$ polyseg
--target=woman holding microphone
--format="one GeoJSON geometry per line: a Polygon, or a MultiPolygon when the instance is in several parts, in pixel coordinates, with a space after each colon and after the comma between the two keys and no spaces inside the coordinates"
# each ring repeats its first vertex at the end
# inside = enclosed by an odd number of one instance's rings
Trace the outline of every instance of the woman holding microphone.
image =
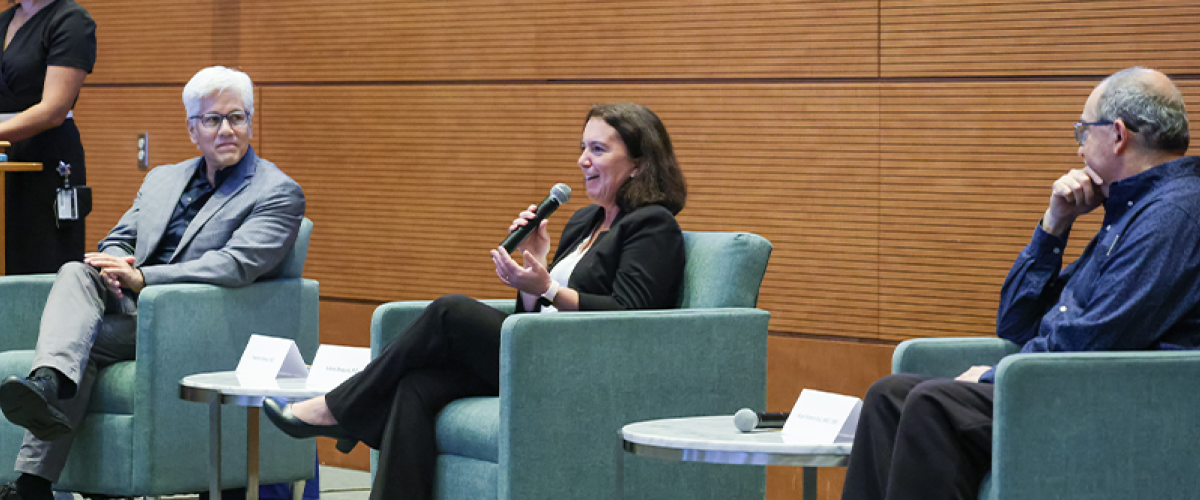
{"type": "Polygon", "coordinates": [[[7,151],[9,161],[43,163],[42,171],[6,174],[6,274],[55,273],[63,263],[82,259],[85,245],[84,220],[58,221],[54,210],[57,188],[63,187],[63,176],[57,171],[61,162],[70,166],[69,179],[71,186],[83,186],[86,181],[83,147],[71,113],[86,75],[92,71],[96,57],[95,24],[87,11],[73,0],[22,0],[0,14],[0,28],[4,29],[4,49],[0,56],[0,140],[13,143],[7,151]]]}
{"type": "MultiPolygon", "coordinates": [[[[517,248],[524,264],[516,262],[502,247],[490,251],[499,280],[518,291],[516,313],[565,311],[675,308],[679,305],[685,259],[682,232],[674,217],[684,206],[687,189],[667,132],[654,112],[634,103],[594,105],[585,119],[579,161],[588,197],[594,204],[577,211],[565,226],[553,261],[547,260],[551,242],[545,221],[517,248]]],[[[435,419],[442,407],[458,398],[498,395],[500,330],[507,314],[467,297],[452,295],[437,299],[367,367],[325,396],[282,407],[270,399],[263,403],[268,416],[284,432],[296,438],[327,436],[340,439],[339,447],[361,440],[382,453],[371,494],[371,499],[424,499],[432,497],[436,462],[435,419]]],[[[532,205],[511,224],[510,232],[534,218],[532,205]]]]}

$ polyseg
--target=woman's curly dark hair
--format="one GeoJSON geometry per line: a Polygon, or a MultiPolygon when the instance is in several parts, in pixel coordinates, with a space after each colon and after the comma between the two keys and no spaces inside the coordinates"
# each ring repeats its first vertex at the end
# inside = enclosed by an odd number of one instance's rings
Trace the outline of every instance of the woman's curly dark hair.
{"type": "Polygon", "coordinates": [[[624,213],[646,205],[659,204],[677,215],[684,207],[687,193],[686,182],[673,150],[670,138],[663,124],[656,114],[644,106],[634,103],[626,102],[594,105],[588,113],[585,124],[593,118],[601,119],[617,131],[637,169],[637,173],[622,184],[616,194],[616,204],[624,213]]]}

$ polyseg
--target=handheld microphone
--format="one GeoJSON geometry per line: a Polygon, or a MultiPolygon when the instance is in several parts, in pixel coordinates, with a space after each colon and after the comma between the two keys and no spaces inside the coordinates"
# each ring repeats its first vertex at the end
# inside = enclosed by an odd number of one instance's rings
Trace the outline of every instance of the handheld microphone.
{"type": "Polygon", "coordinates": [[[505,250],[511,253],[534,231],[540,226],[541,221],[548,217],[560,206],[568,202],[571,195],[571,188],[563,183],[558,183],[551,190],[551,195],[540,203],[535,211],[535,217],[509,234],[502,243],[505,250]]]}
{"type": "Polygon", "coordinates": [[[743,408],[734,415],[734,424],[737,429],[742,432],[750,432],[756,429],[771,429],[782,428],[790,414],[789,413],[767,412],[755,412],[747,408],[743,408]]]}

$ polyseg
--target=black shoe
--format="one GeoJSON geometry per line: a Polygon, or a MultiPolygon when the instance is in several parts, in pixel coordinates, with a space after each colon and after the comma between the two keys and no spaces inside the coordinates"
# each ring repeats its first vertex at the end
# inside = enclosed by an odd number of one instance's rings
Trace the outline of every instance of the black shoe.
{"type": "Polygon", "coordinates": [[[263,408],[269,419],[284,433],[294,438],[329,437],[337,440],[336,448],[343,453],[348,453],[358,444],[358,439],[352,436],[340,425],[315,425],[306,423],[294,415],[292,411],[292,404],[281,405],[275,399],[265,398],[263,402],[263,408]]]}
{"type": "MultiPolygon", "coordinates": [[[[0,486],[0,500],[26,500],[31,497],[22,496],[18,491],[17,483],[11,482],[1,485],[0,486]]],[[[31,498],[48,498],[53,499],[54,493],[48,489],[40,497],[36,495],[31,498]]]]}
{"type": "Polygon", "coordinates": [[[57,407],[56,383],[43,377],[22,378],[15,376],[10,376],[0,383],[0,410],[9,421],[27,429],[38,439],[44,441],[52,441],[60,438],[71,432],[71,426],[69,420],[57,407]]]}

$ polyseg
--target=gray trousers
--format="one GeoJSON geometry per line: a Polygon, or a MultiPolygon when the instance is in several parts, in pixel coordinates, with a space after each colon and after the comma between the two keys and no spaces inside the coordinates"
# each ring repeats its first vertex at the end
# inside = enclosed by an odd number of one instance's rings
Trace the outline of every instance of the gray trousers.
{"type": "Polygon", "coordinates": [[[72,432],[56,441],[41,441],[27,431],[15,465],[15,471],[35,475],[56,483],[64,467],[76,433],[83,421],[98,370],[116,362],[134,359],[136,350],[136,301],[127,294],[119,298],[108,290],[98,270],[81,262],[70,262],[61,267],[54,282],[41,318],[38,341],[32,368],[51,367],[66,375],[77,387],[74,397],[59,400],[59,407],[71,422],[72,432]]]}

